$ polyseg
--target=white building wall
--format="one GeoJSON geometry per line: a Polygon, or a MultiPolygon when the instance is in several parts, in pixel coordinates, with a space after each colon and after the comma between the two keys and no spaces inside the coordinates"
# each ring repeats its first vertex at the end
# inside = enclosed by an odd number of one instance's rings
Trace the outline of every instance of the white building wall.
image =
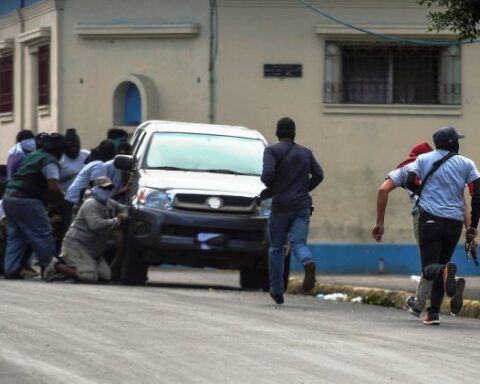
{"type": "MultiPolygon", "coordinates": [[[[480,59],[480,47],[476,45],[462,47],[463,98],[461,107],[442,106],[413,108],[400,106],[370,107],[343,107],[338,109],[323,104],[324,41],[338,37],[340,30],[330,35],[317,34],[317,29],[327,30],[335,25],[302,6],[298,1],[250,1],[220,0],[220,46],[218,62],[218,120],[223,123],[242,124],[259,130],[274,141],[275,123],[281,116],[288,115],[297,122],[297,141],[310,147],[323,165],[326,173],[325,182],[313,193],[316,209],[311,230],[311,239],[315,242],[369,242],[371,229],[375,222],[376,193],[387,172],[405,158],[413,144],[420,141],[430,141],[434,131],[441,126],[454,125],[469,138],[462,143],[461,152],[480,163],[480,154],[475,149],[475,143],[480,139],[476,125],[476,114],[480,101],[479,77],[475,75],[475,68],[480,59]],[[264,63],[302,63],[304,73],[301,79],[269,79],[263,77],[262,68],[264,63]]],[[[383,33],[412,33],[408,30],[426,30],[426,13],[413,1],[393,1],[366,0],[361,1],[310,1],[315,5],[337,17],[357,25],[370,26],[384,24],[383,33]]],[[[386,242],[414,242],[408,200],[405,192],[400,190],[391,194],[386,221],[386,242]]]]}
{"type": "Polygon", "coordinates": [[[121,81],[130,79],[134,75],[141,75],[150,80],[153,103],[149,109],[148,116],[141,116],[144,120],[150,118],[158,118],[170,120],[208,121],[208,2],[195,0],[178,2],[172,1],[141,1],[141,6],[136,2],[127,1],[67,0],[63,17],[62,36],[63,63],[61,74],[62,94],[66,96],[63,101],[62,127],[75,127],[79,129],[85,146],[92,147],[105,137],[107,129],[114,125],[113,112],[113,101],[115,89],[121,81]],[[136,37],[129,33],[120,37],[102,35],[102,31],[113,25],[126,25],[133,26],[131,30],[154,25],[160,26],[175,25],[199,25],[199,35],[187,36],[180,34],[170,37],[159,35],[151,37],[136,37]],[[76,33],[75,28],[85,26],[98,26],[98,35],[94,38],[86,38],[76,33]]]}
{"type": "MultiPolygon", "coordinates": [[[[439,126],[452,125],[468,136],[461,144],[461,152],[480,164],[476,143],[480,137],[476,126],[480,107],[480,77],[476,75],[480,56],[480,45],[462,46],[462,106],[413,107],[409,106],[361,106],[327,105],[323,103],[324,42],[333,39],[364,39],[363,35],[342,28],[309,10],[297,0],[218,0],[219,46],[215,80],[215,108],[216,122],[257,128],[273,142],[276,121],[287,114],[297,121],[297,141],[311,148],[325,169],[325,182],[313,193],[316,209],[311,230],[311,242],[370,242],[369,232],[374,223],[376,192],[386,173],[404,158],[413,144],[420,141],[431,141],[431,135],[439,126]],[[297,63],[303,65],[303,77],[298,79],[268,79],[263,77],[263,65],[267,64],[297,63]]],[[[80,132],[84,147],[94,147],[114,123],[113,102],[115,88],[124,80],[147,78],[144,92],[152,94],[144,118],[207,122],[209,111],[208,63],[209,55],[209,0],[66,0],[62,2],[47,0],[34,7],[56,4],[58,11],[39,15],[25,22],[25,31],[48,25],[51,29],[52,53],[52,102],[50,114],[38,120],[38,129],[50,131],[76,127],[80,132]],[[167,37],[160,32],[133,37],[140,27],[186,26],[167,37]],[[130,26],[122,36],[109,35],[112,26],[130,26]],[[86,32],[86,26],[93,27],[93,37],[86,32]],[[199,34],[190,32],[198,25],[199,34]]],[[[408,37],[422,37],[426,28],[426,10],[419,7],[415,0],[311,0],[312,4],[346,21],[385,33],[408,37]]],[[[408,201],[403,190],[391,193],[386,222],[385,242],[414,242],[408,201]]],[[[15,110],[13,122],[1,121],[0,162],[13,140],[23,120],[28,122],[29,112],[21,113],[19,85],[21,73],[15,70],[15,110]]],[[[5,18],[0,18],[0,40],[20,34],[18,25],[5,25],[5,18]]],[[[21,50],[16,41],[15,52],[21,50]]]]}

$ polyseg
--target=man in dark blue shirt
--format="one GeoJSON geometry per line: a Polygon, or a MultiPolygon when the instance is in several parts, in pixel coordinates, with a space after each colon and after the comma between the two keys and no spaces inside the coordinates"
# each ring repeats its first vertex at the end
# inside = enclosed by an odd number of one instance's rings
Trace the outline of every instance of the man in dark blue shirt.
{"type": "Polygon", "coordinates": [[[315,272],[316,266],[312,258],[311,252],[306,245],[309,230],[310,218],[312,211],[312,199],[309,193],[321,183],[324,177],[323,170],[309,149],[294,143],[296,127],[292,119],[286,117],[278,120],[276,134],[280,142],[267,147],[264,152],[262,180],[268,192],[261,197],[272,196],[272,208],[269,220],[269,237],[270,241],[269,260],[270,295],[277,304],[281,304],[285,301],[283,297],[284,287],[283,281],[284,255],[284,247],[288,239],[292,253],[304,266],[305,274],[303,289],[308,292],[313,289],[315,282],[315,272]]]}

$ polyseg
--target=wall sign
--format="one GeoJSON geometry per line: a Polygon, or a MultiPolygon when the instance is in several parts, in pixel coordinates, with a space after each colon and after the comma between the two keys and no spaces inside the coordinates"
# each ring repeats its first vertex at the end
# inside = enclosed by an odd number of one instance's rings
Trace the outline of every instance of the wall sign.
{"type": "Polygon", "coordinates": [[[303,73],[303,69],[302,64],[264,64],[264,77],[285,78],[298,78],[302,77],[303,73]]]}

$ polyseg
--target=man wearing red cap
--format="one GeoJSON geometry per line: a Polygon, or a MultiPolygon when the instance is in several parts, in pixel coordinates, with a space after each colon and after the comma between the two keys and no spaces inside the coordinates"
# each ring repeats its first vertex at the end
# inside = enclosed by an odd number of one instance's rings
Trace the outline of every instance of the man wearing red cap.
{"type": "Polygon", "coordinates": [[[459,139],[464,138],[452,127],[446,127],[438,130],[433,136],[436,150],[418,157],[412,165],[405,184],[408,189],[416,191],[419,197],[417,203],[420,212],[419,221],[419,241],[422,260],[422,272],[425,279],[433,283],[430,298],[430,306],[423,321],[427,325],[440,325],[439,314],[445,292],[455,305],[461,308],[463,297],[458,291],[457,287],[456,274],[457,268],[456,264],[450,261],[454,250],[461,236],[465,213],[463,192],[468,183],[472,197],[470,225],[466,233],[467,241],[472,241],[477,235],[477,227],[480,216],[480,173],[472,160],[458,154],[459,150],[459,139]]]}
{"type": "MultiPolygon", "coordinates": [[[[406,160],[399,164],[396,169],[387,174],[386,180],[382,184],[379,189],[377,197],[377,217],[376,224],[372,231],[372,236],[377,242],[381,242],[384,231],[384,218],[388,200],[388,196],[391,191],[398,187],[405,188],[405,184],[409,169],[412,164],[419,155],[433,151],[432,147],[427,143],[417,143],[410,152],[406,160]]],[[[410,313],[419,316],[424,308],[431,289],[431,283],[426,281],[422,274],[415,296],[411,296],[407,302],[407,306],[410,313]]],[[[412,211],[414,234],[418,245],[419,238],[418,231],[418,219],[420,214],[416,204],[417,200],[417,196],[411,191],[407,190],[412,206],[412,211]]]]}

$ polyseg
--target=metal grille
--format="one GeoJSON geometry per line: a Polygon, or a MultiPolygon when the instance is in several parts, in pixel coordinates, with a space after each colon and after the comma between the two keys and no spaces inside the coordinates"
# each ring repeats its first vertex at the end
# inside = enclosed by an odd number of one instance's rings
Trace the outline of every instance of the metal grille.
{"type": "Polygon", "coordinates": [[[327,51],[326,60],[331,60],[326,66],[332,73],[336,70],[337,74],[326,74],[325,89],[325,102],[367,104],[458,104],[460,97],[459,52],[451,54],[447,47],[422,47],[398,45],[346,43],[338,43],[335,50],[327,51]]]}
{"type": "Polygon", "coordinates": [[[177,194],[174,201],[174,205],[176,209],[225,213],[251,214],[253,212],[257,209],[257,203],[256,199],[252,198],[236,196],[219,196],[196,194],[177,194]],[[210,197],[218,197],[223,201],[223,205],[217,209],[210,208],[207,202],[210,197]]]}
{"type": "MultiPolygon", "coordinates": [[[[207,199],[213,195],[189,194],[177,194],[176,197],[180,203],[184,203],[201,204],[205,204],[207,199]]],[[[254,199],[246,197],[230,196],[219,196],[224,200],[225,204],[230,206],[249,207],[253,204],[254,199]]]]}
{"type": "Polygon", "coordinates": [[[13,55],[9,55],[0,58],[0,113],[9,112],[13,111],[13,55]]]}
{"type": "Polygon", "coordinates": [[[43,46],[39,47],[38,52],[38,105],[48,105],[50,96],[50,46],[48,45],[43,46]]]}

